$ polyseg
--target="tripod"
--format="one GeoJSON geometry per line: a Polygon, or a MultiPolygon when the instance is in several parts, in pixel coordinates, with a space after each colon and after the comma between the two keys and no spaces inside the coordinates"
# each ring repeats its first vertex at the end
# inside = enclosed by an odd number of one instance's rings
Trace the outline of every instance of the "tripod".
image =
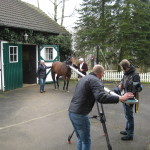
{"type": "MultiPolygon", "coordinates": [[[[107,144],[108,150],[112,150],[112,147],[110,143],[108,134],[106,124],[105,125],[106,119],[103,106],[101,103],[101,113],[100,110],[99,106],[98,101],[94,101],[96,102],[97,111],[98,113],[98,117],[97,115],[95,116],[89,117],[89,119],[93,119],[94,118],[98,120],[102,123],[104,134],[105,135],[107,144]]],[[[73,129],[73,131],[68,137],[68,143],[71,144],[71,139],[75,131],[73,129]]]]}
{"type": "Polygon", "coordinates": [[[100,117],[100,122],[102,123],[103,129],[106,139],[108,150],[112,150],[112,147],[110,143],[108,134],[106,124],[105,125],[106,119],[103,106],[101,103],[101,108],[102,112],[100,112],[99,105],[98,106],[98,101],[96,101],[96,103],[98,114],[100,117]]]}

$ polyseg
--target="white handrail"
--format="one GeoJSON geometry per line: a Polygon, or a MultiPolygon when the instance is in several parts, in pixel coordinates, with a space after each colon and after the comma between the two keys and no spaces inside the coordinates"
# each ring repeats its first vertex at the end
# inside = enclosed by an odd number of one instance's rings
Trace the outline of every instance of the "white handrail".
{"type": "MultiPolygon", "coordinates": [[[[113,95],[121,97],[119,95],[108,89],[109,88],[104,87],[104,90],[110,94],[113,95]]],[[[80,72],[72,66],[70,66],[70,68],[83,77],[86,76],[80,72]]]]}

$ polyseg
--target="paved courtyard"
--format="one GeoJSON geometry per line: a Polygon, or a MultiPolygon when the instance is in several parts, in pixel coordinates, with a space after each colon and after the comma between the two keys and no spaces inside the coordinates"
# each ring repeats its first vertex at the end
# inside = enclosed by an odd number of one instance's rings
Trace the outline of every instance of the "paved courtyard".
{"type": "MultiPolygon", "coordinates": [[[[74,135],[72,139],[72,144],[68,144],[67,141],[68,136],[72,131],[72,126],[68,117],[68,109],[70,102],[72,96],[75,88],[76,81],[72,81],[69,88],[69,92],[65,92],[62,90],[62,82],[60,86],[60,90],[54,90],[53,84],[46,84],[46,93],[39,93],[39,85],[34,85],[10,91],[4,93],[0,93],[0,150],[76,150],[76,136],[74,135]]],[[[103,104],[107,121],[106,122],[111,145],[113,150],[150,150],[150,116],[149,118],[150,110],[150,100],[149,96],[150,90],[150,84],[145,84],[143,90],[140,95],[140,105],[139,112],[135,114],[135,136],[133,141],[120,141],[121,136],[119,132],[124,129],[125,122],[124,115],[121,103],[117,104],[110,104],[104,105],[103,104]]],[[[91,119],[92,150],[107,150],[106,142],[101,123],[95,119],[91,119]]],[[[104,85],[110,89],[113,89],[114,87],[112,83],[107,83],[104,85]]],[[[95,106],[93,110],[89,116],[97,115],[97,110],[95,106]]]]}

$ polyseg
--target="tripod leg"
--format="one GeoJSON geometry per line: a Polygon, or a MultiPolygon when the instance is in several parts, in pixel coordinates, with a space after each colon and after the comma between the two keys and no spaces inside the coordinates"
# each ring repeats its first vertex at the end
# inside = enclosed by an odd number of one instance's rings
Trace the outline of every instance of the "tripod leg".
{"type": "Polygon", "coordinates": [[[100,117],[100,121],[102,124],[104,133],[105,133],[106,140],[107,144],[108,150],[112,150],[112,147],[110,143],[108,134],[106,124],[105,125],[106,120],[103,107],[102,103],[101,106],[102,112],[100,112],[99,106],[97,100],[96,102],[98,114],[100,117]]]}
{"type": "Polygon", "coordinates": [[[75,131],[73,129],[73,132],[69,135],[68,139],[68,143],[71,144],[71,139],[75,131]]]}

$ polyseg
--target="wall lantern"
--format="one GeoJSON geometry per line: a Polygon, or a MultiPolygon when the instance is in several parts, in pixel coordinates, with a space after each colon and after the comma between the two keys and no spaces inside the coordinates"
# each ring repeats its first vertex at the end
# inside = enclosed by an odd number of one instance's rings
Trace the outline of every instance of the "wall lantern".
{"type": "Polygon", "coordinates": [[[24,36],[25,42],[27,42],[28,38],[28,34],[26,32],[24,36]]]}

